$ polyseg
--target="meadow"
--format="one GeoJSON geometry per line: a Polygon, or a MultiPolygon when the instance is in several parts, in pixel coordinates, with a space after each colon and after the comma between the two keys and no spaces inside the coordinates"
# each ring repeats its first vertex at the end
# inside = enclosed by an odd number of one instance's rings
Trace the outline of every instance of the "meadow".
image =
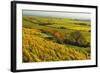
{"type": "Polygon", "coordinates": [[[91,41],[90,43],[91,37],[91,25],[90,21],[79,20],[67,18],[61,18],[51,17],[33,16],[23,16],[22,19],[22,51],[23,59],[22,61],[26,63],[29,62],[42,62],[59,61],[63,61],[80,60],[86,60],[91,59],[91,41]]]}

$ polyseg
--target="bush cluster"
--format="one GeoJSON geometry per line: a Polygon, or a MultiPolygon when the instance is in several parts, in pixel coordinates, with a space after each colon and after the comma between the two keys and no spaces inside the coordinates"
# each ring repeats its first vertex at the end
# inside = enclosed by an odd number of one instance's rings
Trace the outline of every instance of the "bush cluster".
{"type": "Polygon", "coordinates": [[[63,43],[70,44],[83,47],[89,47],[90,45],[90,44],[86,39],[84,35],[79,31],[75,31],[73,32],[72,32],[68,35],[66,37],[64,41],[65,42],[63,43]]]}

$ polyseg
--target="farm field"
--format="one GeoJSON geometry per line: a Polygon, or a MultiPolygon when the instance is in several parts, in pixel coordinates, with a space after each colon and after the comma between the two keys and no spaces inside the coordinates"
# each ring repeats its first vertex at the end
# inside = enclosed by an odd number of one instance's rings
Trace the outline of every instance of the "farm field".
{"type": "Polygon", "coordinates": [[[22,51],[23,59],[22,61],[26,63],[29,62],[42,62],[59,61],[63,61],[80,60],[86,60],[91,59],[91,42],[91,25],[90,21],[80,20],[73,19],[67,18],[60,18],[52,17],[34,16],[23,16],[22,19],[22,51]]]}

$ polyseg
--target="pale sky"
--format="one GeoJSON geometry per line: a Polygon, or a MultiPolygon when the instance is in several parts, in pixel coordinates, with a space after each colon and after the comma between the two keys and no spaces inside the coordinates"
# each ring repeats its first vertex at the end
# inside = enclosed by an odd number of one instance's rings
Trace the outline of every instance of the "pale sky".
{"type": "Polygon", "coordinates": [[[52,17],[65,18],[79,19],[82,20],[90,20],[91,18],[91,14],[86,12],[85,13],[79,12],[66,12],[68,11],[64,12],[60,12],[50,11],[38,11],[32,10],[34,11],[30,10],[23,10],[23,15],[26,16],[39,16],[52,17]]]}

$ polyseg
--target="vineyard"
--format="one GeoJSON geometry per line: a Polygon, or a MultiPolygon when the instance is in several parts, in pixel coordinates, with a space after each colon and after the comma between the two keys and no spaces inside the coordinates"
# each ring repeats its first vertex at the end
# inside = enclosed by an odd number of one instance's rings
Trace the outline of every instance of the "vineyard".
{"type": "Polygon", "coordinates": [[[84,22],[83,25],[81,21],[68,20],[68,18],[66,21],[68,22],[65,22],[65,19],[64,20],[58,19],[52,18],[52,21],[49,21],[50,18],[39,17],[33,16],[34,17],[23,16],[23,20],[22,37],[22,46],[23,58],[23,62],[39,62],[58,61],[81,60],[86,60],[91,58],[90,41],[90,27],[89,22],[84,22]],[[60,23],[60,20],[61,20],[62,23],[60,23]],[[70,22],[71,24],[70,26],[69,24],[70,22]],[[79,25],[79,23],[80,23],[82,24],[79,25]],[[58,20],[59,22],[59,23],[57,22],[58,20]],[[36,20],[39,19],[38,21],[36,20]],[[64,24],[66,23],[66,25],[64,24]],[[76,22],[77,24],[75,24],[76,22]],[[74,26],[76,25],[76,27],[74,26]],[[75,23],[72,23],[73,22],[75,23]],[[68,24],[68,27],[67,25],[68,24]],[[79,29],[80,28],[82,29],[79,29]]]}

